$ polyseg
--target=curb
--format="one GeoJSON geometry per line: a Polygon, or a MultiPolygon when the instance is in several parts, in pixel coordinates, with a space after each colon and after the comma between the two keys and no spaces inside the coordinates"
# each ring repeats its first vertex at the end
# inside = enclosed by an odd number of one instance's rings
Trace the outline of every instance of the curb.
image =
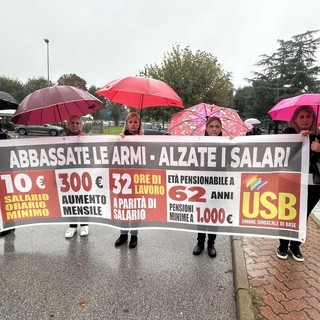
{"type": "Polygon", "coordinates": [[[248,280],[247,275],[247,271],[244,253],[242,247],[241,243],[242,243],[241,237],[237,236],[231,236],[231,241],[232,255],[234,275],[234,284],[236,303],[237,320],[255,320],[254,310],[250,293],[250,289],[248,280]]]}
{"type": "Polygon", "coordinates": [[[312,212],[310,215],[311,218],[319,225],[320,225],[320,219],[317,217],[319,216],[317,216],[312,212]]]}

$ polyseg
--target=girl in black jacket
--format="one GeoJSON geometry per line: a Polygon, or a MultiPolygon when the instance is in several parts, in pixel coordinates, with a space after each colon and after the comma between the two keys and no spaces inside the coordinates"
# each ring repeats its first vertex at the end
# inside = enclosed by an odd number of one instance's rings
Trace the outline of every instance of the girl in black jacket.
{"type": "MultiPolygon", "coordinates": [[[[205,136],[222,136],[222,123],[219,117],[211,117],[207,120],[206,125],[205,136]]],[[[204,233],[198,233],[197,242],[197,243],[193,250],[193,254],[196,255],[200,255],[204,248],[205,238],[206,240],[206,234],[204,233]]],[[[216,237],[216,234],[208,234],[208,238],[207,249],[208,255],[212,258],[216,257],[217,253],[214,245],[216,237]]]]}
{"type": "MultiPolygon", "coordinates": [[[[119,134],[123,138],[128,135],[142,135],[143,133],[141,120],[139,114],[135,112],[132,112],[127,115],[123,131],[119,134]]],[[[115,241],[115,247],[118,247],[124,244],[128,239],[128,235],[129,231],[127,230],[120,230],[120,234],[119,238],[115,241]]],[[[132,249],[136,247],[137,246],[138,234],[138,230],[136,229],[132,229],[131,231],[130,229],[131,237],[129,244],[129,248],[132,249]]]]}

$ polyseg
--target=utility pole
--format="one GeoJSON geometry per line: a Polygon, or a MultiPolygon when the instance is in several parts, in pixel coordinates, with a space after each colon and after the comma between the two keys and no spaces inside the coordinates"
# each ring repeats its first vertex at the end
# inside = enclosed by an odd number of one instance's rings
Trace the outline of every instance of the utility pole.
{"type": "Polygon", "coordinates": [[[44,40],[47,45],[47,76],[48,86],[50,86],[49,70],[49,39],[44,39],[44,40]]]}

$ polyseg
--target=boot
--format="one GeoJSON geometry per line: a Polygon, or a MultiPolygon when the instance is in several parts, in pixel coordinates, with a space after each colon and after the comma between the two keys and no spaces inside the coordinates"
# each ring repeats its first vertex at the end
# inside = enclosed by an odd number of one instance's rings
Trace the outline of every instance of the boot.
{"type": "Polygon", "coordinates": [[[217,254],[216,251],[214,244],[209,244],[208,242],[207,252],[208,250],[208,255],[212,258],[216,257],[217,254]]]}
{"type": "Polygon", "coordinates": [[[135,235],[131,235],[131,239],[129,243],[129,248],[132,249],[136,247],[137,245],[137,236],[135,235]]]}
{"type": "Polygon", "coordinates": [[[204,248],[204,243],[197,242],[197,244],[194,248],[193,251],[193,255],[200,255],[204,248]]]}
{"type": "Polygon", "coordinates": [[[0,231],[0,237],[3,237],[10,234],[15,232],[15,229],[8,229],[10,230],[0,231]]]}
{"type": "Polygon", "coordinates": [[[119,238],[117,239],[115,243],[115,247],[121,246],[123,244],[128,240],[128,235],[126,234],[121,234],[119,238]]]}

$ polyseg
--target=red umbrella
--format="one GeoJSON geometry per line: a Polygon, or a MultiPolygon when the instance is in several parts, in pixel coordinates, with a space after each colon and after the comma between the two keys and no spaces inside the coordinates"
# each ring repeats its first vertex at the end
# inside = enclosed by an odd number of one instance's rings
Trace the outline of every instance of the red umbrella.
{"type": "Polygon", "coordinates": [[[213,116],[218,117],[222,123],[222,136],[233,136],[245,135],[249,130],[249,129],[239,116],[236,110],[229,108],[220,107],[213,104],[200,103],[200,104],[191,107],[181,111],[173,115],[168,127],[167,132],[172,135],[190,135],[201,136],[205,134],[205,128],[207,119],[213,116]]]}
{"type": "Polygon", "coordinates": [[[127,105],[139,109],[158,106],[174,106],[183,108],[183,104],[181,99],[173,89],[163,81],[153,79],[145,77],[126,77],[126,78],[114,80],[101,88],[95,92],[114,102],[127,105]]]}
{"type": "Polygon", "coordinates": [[[83,116],[96,111],[102,106],[103,102],[98,99],[86,91],[72,86],[52,86],[35,91],[27,96],[20,104],[12,118],[11,121],[16,124],[31,125],[36,124],[40,125],[42,124],[59,123],[68,119],[70,115],[74,115],[83,116]]]}

